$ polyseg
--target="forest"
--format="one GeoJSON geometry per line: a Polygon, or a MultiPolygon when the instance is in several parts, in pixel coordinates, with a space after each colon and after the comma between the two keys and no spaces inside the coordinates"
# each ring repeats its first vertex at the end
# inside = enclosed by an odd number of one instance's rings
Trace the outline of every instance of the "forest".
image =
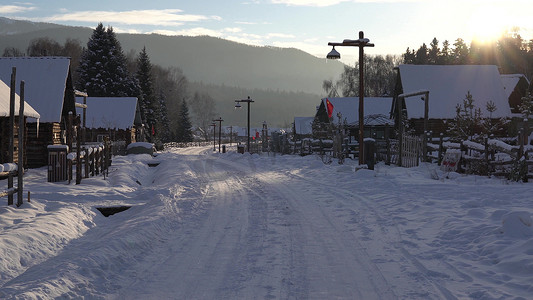
{"type": "MultiPolygon", "coordinates": [[[[424,43],[416,50],[408,47],[403,55],[386,55],[364,56],[365,88],[365,96],[373,97],[388,96],[393,95],[396,74],[393,68],[401,64],[434,65],[462,65],[466,64],[485,65],[498,65],[501,74],[523,74],[531,81],[533,74],[533,40],[526,41],[515,31],[504,34],[495,43],[481,43],[474,41],[469,45],[461,38],[457,38],[453,44],[446,40],[441,43],[436,37],[429,43],[429,47],[424,43]]],[[[357,60],[355,67],[345,66],[343,72],[338,80],[325,80],[322,87],[329,97],[339,96],[348,97],[358,96],[359,64],[357,60]]]]}

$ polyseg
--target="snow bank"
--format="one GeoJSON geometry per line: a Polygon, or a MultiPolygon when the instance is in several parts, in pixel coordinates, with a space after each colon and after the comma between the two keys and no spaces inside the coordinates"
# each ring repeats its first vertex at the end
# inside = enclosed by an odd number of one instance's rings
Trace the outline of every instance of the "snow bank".
{"type": "Polygon", "coordinates": [[[502,221],[502,225],[501,232],[506,236],[516,238],[528,238],[533,237],[533,231],[531,213],[524,211],[514,211],[516,212],[511,212],[503,216],[502,221]]]}
{"type": "Polygon", "coordinates": [[[152,149],[154,146],[154,144],[145,142],[134,142],[136,143],[132,143],[128,144],[127,148],[128,150],[132,148],[139,147],[145,148],[148,149],[152,149]]]}

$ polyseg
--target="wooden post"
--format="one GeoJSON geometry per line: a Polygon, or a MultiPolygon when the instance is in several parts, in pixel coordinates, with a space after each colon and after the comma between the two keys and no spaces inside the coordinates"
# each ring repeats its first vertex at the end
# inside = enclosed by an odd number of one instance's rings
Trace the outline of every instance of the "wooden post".
{"type": "Polygon", "coordinates": [[[77,129],[77,137],[76,142],[77,146],[76,153],[77,151],[76,160],[76,184],[80,184],[81,182],[82,176],[81,172],[82,168],[81,163],[81,138],[80,140],[81,134],[81,124],[78,124],[77,129]]]}
{"type": "Polygon", "coordinates": [[[19,118],[18,145],[18,184],[17,203],[17,207],[20,207],[23,203],[23,176],[24,170],[23,161],[24,161],[23,157],[23,153],[24,145],[23,146],[24,138],[24,92],[25,82],[21,80],[20,91],[19,118]]]}
{"type": "Polygon", "coordinates": [[[83,98],[83,103],[85,106],[83,109],[83,113],[82,136],[81,140],[82,140],[85,145],[86,139],[86,119],[87,101],[87,95],[84,95],[83,98]]]}
{"type": "Polygon", "coordinates": [[[85,174],[85,178],[89,178],[89,172],[90,158],[89,149],[86,145],[84,151],[85,152],[84,157],[85,174]]]}
{"type": "Polygon", "coordinates": [[[73,177],[72,172],[72,160],[70,159],[68,159],[68,152],[67,155],[67,160],[68,176],[68,183],[70,184],[73,177]]]}
{"type": "Polygon", "coordinates": [[[484,152],[486,167],[487,165],[487,175],[490,176],[490,172],[489,155],[489,150],[488,139],[488,135],[484,137],[485,154],[484,152]]]}
{"type": "Polygon", "coordinates": [[[91,155],[91,176],[95,176],[96,162],[96,150],[93,146],[92,148],[91,155]]]}
{"type": "MultiPolygon", "coordinates": [[[[11,76],[10,97],[10,105],[9,128],[9,143],[8,156],[7,163],[13,163],[14,155],[14,130],[15,98],[16,76],[16,69],[17,68],[13,67],[11,76]]],[[[13,178],[12,174],[9,174],[8,179],[8,189],[13,188],[13,178]]],[[[8,205],[13,205],[13,196],[11,193],[8,197],[8,205]]]]}
{"type": "Polygon", "coordinates": [[[386,159],[385,163],[386,165],[390,165],[391,159],[391,151],[390,134],[389,130],[390,131],[388,124],[386,124],[385,127],[385,131],[384,136],[385,134],[386,148],[386,159]]]}
{"type": "Polygon", "coordinates": [[[444,152],[443,143],[443,133],[440,133],[439,142],[439,148],[438,161],[438,165],[440,166],[442,162],[443,158],[443,150],[444,152]]]}
{"type": "Polygon", "coordinates": [[[99,150],[99,146],[95,148],[94,156],[95,162],[94,169],[95,167],[95,174],[98,175],[99,175],[99,156],[100,152],[99,150]]]}
{"type": "Polygon", "coordinates": [[[402,105],[401,101],[405,98],[401,97],[398,97],[397,102],[398,123],[398,144],[399,142],[398,149],[398,166],[402,166],[402,155],[403,149],[402,151],[403,141],[403,112],[402,105]]]}
{"type": "Polygon", "coordinates": [[[68,148],[71,152],[71,149],[73,149],[72,145],[73,141],[73,131],[72,133],[73,117],[72,112],[69,111],[68,115],[67,124],[67,129],[66,127],[67,135],[67,142],[68,148]]]}

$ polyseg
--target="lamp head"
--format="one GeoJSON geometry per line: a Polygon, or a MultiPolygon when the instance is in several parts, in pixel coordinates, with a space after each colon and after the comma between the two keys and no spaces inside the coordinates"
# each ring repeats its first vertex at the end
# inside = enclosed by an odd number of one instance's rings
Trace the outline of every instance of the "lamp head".
{"type": "Polygon", "coordinates": [[[240,101],[234,101],[236,102],[235,107],[235,109],[239,109],[242,108],[241,103],[240,105],[240,101]]]}
{"type": "Polygon", "coordinates": [[[333,49],[327,54],[326,58],[329,59],[340,59],[340,54],[339,52],[335,50],[335,46],[333,46],[333,49]]]}

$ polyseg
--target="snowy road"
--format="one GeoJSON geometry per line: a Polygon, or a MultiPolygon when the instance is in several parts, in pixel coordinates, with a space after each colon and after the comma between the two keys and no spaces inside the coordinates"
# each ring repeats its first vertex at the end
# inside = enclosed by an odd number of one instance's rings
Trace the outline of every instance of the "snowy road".
{"type": "Polygon", "coordinates": [[[357,238],[343,222],[339,222],[333,211],[324,208],[316,200],[316,193],[322,190],[316,188],[316,182],[299,176],[289,176],[281,172],[261,172],[256,169],[251,159],[246,164],[216,159],[197,153],[190,153],[190,157],[184,157],[194,177],[201,178],[205,184],[204,211],[173,231],[172,236],[163,248],[135,270],[136,278],[125,285],[123,291],[118,293],[119,297],[132,298],[136,296],[159,298],[198,299],[249,299],[253,298],[276,299],[327,299],[395,299],[394,294],[377,266],[371,262],[365,249],[357,242],[357,238]]]}
{"type": "Polygon", "coordinates": [[[374,171],[364,170],[354,171],[356,162],[348,160],[345,165],[325,165],[315,156],[275,156],[229,153],[223,154],[213,153],[210,147],[167,150],[154,158],[147,155],[114,156],[109,176],[84,179],[81,185],[62,183],[46,183],[46,168],[29,171],[25,176],[25,188],[32,191],[32,201],[19,208],[0,206],[0,299],[47,299],[51,298],[94,299],[529,299],[533,290],[533,208],[531,204],[531,183],[515,183],[500,179],[440,172],[433,164],[409,169],[379,164],[374,171]],[[97,211],[97,206],[132,206],[128,210],[106,218],[97,211]],[[160,163],[155,168],[147,164],[160,163]]]}

